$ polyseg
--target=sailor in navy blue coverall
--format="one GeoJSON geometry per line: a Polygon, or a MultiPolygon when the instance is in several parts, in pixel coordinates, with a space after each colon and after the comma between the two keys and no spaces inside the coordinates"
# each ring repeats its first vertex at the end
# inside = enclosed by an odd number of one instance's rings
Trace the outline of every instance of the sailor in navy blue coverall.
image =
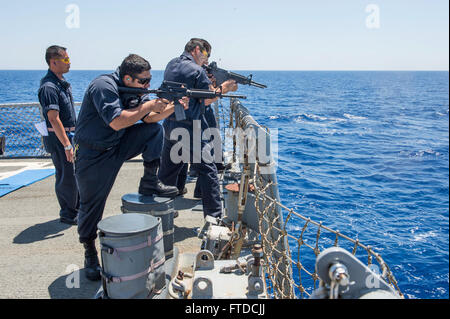
{"type": "MultiPolygon", "coordinates": [[[[219,182],[217,175],[217,169],[214,162],[210,163],[206,162],[200,154],[194,154],[194,147],[192,147],[194,126],[196,121],[198,121],[201,131],[207,129],[208,125],[204,116],[205,110],[205,106],[211,104],[218,98],[202,100],[196,99],[191,99],[189,103],[189,108],[186,112],[186,120],[181,121],[177,121],[173,114],[165,120],[163,124],[165,135],[159,175],[160,180],[167,185],[177,186],[179,191],[183,191],[185,176],[180,177],[180,171],[185,174],[186,162],[181,161],[177,163],[171,159],[170,152],[173,146],[179,142],[178,140],[171,140],[170,137],[172,131],[178,128],[183,128],[190,132],[190,159],[192,167],[198,172],[198,182],[201,190],[204,216],[208,215],[219,218],[222,214],[222,209],[219,182]],[[194,158],[201,159],[197,164],[193,159],[194,158]]],[[[188,89],[214,89],[205,71],[202,67],[207,61],[211,51],[211,47],[207,41],[195,38],[190,40],[186,45],[182,55],[170,61],[165,69],[164,80],[184,83],[188,89]]],[[[222,84],[222,93],[237,90],[237,84],[233,81],[227,81],[222,84]]],[[[202,151],[209,141],[201,140],[201,147],[202,151]]]]}
{"type": "Polygon", "coordinates": [[[60,207],[60,221],[64,223],[75,225],[77,222],[77,218],[79,203],[79,197],[73,167],[73,154],[72,139],[75,128],[76,120],[76,115],[70,85],[62,75],[70,70],[70,61],[65,48],[58,46],[50,46],[46,52],[46,60],[49,66],[48,72],[41,80],[38,95],[39,101],[42,108],[42,113],[46,123],[48,132],[48,136],[43,136],[43,140],[46,151],[50,153],[55,169],[55,191],[60,207]]]}
{"type": "MultiPolygon", "coordinates": [[[[99,265],[95,243],[97,235],[97,224],[101,220],[106,201],[122,164],[127,160],[141,154],[144,161],[144,175],[141,179],[138,192],[144,195],[176,196],[178,188],[164,185],[157,179],[157,170],[159,166],[163,137],[162,127],[157,122],[173,113],[174,105],[165,99],[141,100],[138,106],[127,106],[119,94],[118,87],[122,86],[148,88],[150,84],[150,63],[141,57],[133,54],[127,57],[116,72],[99,76],[90,83],[85,94],[80,111],[75,136],[75,175],[80,189],[80,205],[78,221],[78,230],[80,242],[85,246],[85,259],[86,275],[91,281],[100,279],[99,265]],[[136,124],[140,119],[143,123],[136,124]]],[[[187,100],[183,100],[182,105],[187,108],[187,100]]]]}

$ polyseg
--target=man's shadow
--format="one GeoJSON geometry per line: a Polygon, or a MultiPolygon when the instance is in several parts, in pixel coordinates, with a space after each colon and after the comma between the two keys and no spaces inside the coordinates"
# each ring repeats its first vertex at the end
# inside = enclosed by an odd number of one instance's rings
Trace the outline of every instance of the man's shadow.
{"type": "Polygon", "coordinates": [[[13,243],[18,244],[27,244],[39,241],[50,239],[57,237],[64,236],[61,232],[73,226],[60,222],[59,219],[50,221],[34,225],[24,230],[13,239],[13,243]]]}
{"type": "MultiPolygon", "coordinates": [[[[174,243],[182,241],[188,238],[197,237],[198,233],[196,232],[197,227],[193,228],[181,227],[174,225],[174,243]]],[[[174,206],[175,210],[188,210],[193,208],[199,205],[203,202],[199,199],[193,199],[181,197],[177,197],[174,202],[174,206]]],[[[198,212],[201,214],[203,212],[198,212]]]]}
{"type": "Polygon", "coordinates": [[[198,236],[198,234],[196,230],[198,228],[177,227],[179,226],[174,225],[174,243],[180,242],[186,239],[196,237],[198,236]]]}

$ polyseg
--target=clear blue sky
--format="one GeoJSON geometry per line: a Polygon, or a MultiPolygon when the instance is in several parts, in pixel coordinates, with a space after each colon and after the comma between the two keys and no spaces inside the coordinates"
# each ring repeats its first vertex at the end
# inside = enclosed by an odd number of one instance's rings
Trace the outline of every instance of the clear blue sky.
{"type": "Polygon", "coordinates": [[[185,43],[192,37],[203,37],[213,45],[212,59],[219,62],[223,67],[236,70],[449,70],[449,0],[341,0],[293,1],[239,0],[220,1],[192,0],[131,0],[123,1],[89,0],[62,0],[16,1],[2,0],[0,15],[0,69],[45,69],[44,52],[49,45],[58,44],[67,47],[72,61],[72,69],[114,69],[128,53],[137,53],[148,59],[154,69],[163,69],[170,59],[181,54],[185,43]],[[66,28],[66,6],[73,3],[80,8],[80,28],[66,28]],[[370,3],[379,7],[379,28],[368,28],[365,21],[373,12],[366,12],[366,8],[370,3]]]}

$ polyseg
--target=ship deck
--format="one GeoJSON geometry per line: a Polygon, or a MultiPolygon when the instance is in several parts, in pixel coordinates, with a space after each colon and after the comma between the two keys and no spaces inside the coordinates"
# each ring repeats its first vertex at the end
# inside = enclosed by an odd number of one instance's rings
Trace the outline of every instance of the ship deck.
{"type": "MultiPolygon", "coordinates": [[[[85,279],[83,270],[84,250],[78,240],[77,227],[59,223],[59,207],[54,190],[55,177],[53,175],[30,185],[19,189],[0,198],[0,249],[1,253],[0,264],[0,298],[27,298],[38,299],[93,298],[100,286],[100,281],[94,282],[85,279]],[[79,288],[70,281],[76,277],[67,275],[77,268],[79,269],[79,288]],[[68,282],[73,288],[67,288],[66,282],[68,282]]],[[[202,202],[193,198],[194,181],[187,181],[188,193],[175,199],[175,208],[180,214],[174,221],[174,246],[178,248],[180,254],[198,252],[201,240],[197,238],[197,229],[203,226],[203,212],[191,209],[202,202]]],[[[138,159],[125,162],[121,169],[106,203],[103,218],[110,216],[121,214],[121,199],[124,194],[136,192],[143,169],[142,162],[138,159]]],[[[52,168],[51,159],[1,159],[0,164],[0,173],[4,176],[11,172],[26,168],[26,166],[52,168]]]]}

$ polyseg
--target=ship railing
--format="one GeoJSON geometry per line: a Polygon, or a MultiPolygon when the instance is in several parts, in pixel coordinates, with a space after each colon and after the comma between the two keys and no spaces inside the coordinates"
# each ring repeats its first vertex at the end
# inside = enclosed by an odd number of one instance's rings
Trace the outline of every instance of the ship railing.
{"type": "MultiPolygon", "coordinates": [[[[40,104],[36,102],[18,103],[0,104],[0,158],[45,158],[51,156],[45,151],[42,140],[42,137],[34,125],[43,121],[40,104]]],[[[77,102],[74,106],[78,109],[82,103],[77,102]]]]}
{"type": "Polygon", "coordinates": [[[242,132],[250,128],[261,130],[266,134],[253,134],[258,139],[265,138],[270,146],[270,133],[269,129],[258,124],[250,114],[249,110],[242,105],[239,100],[232,100],[230,105],[222,105],[216,109],[217,119],[222,130],[224,150],[231,149],[233,163],[243,158],[245,160],[239,164],[242,168],[242,172],[250,172],[250,183],[254,184],[255,206],[257,212],[260,237],[264,253],[264,264],[270,297],[277,299],[298,299],[309,298],[321,282],[314,266],[315,259],[324,249],[334,246],[346,249],[361,261],[366,258],[368,268],[372,270],[378,270],[379,274],[394,290],[402,299],[404,297],[399,288],[395,278],[387,264],[380,255],[371,246],[362,244],[358,239],[353,239],[347,236],[293,210],[282,204],[279,195],[274,158],[266,159],[262,164],[257,155],[255,163],[248,163],[250,149],[247,142],[239,146],[235,134],[226,134],[225,127],[233,130],[240,128],[242,132]],[[248,153],[238,155],[239,152],[248,153]]]}

